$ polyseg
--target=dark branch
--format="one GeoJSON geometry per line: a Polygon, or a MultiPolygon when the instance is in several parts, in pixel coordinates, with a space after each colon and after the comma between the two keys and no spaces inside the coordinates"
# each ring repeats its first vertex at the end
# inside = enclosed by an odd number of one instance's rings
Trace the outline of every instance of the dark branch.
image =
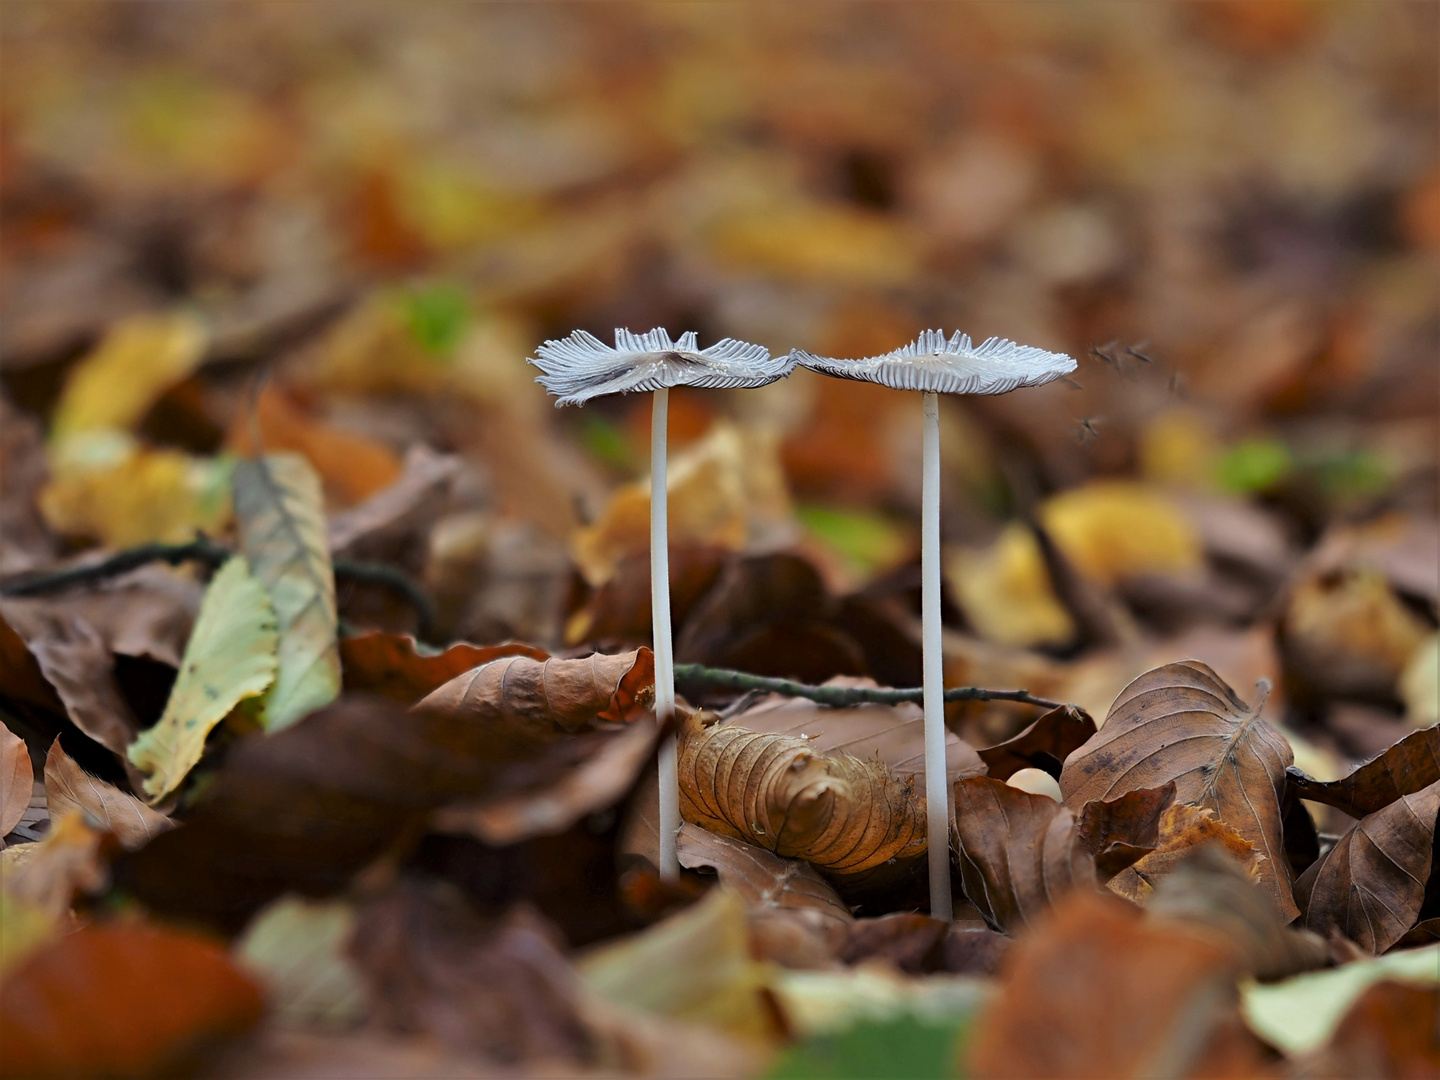
{"type": "MultiPolygon", "coordinates": [[[[18,575],[0,583],[0,597],[27,597],[59,591],[78,585],[90,584],[118,576],[150,563],[163,562],[174,565],[194,560],[216,569],[234,554],[227,548],[203,536],[184,544],[153,543],[119,552],[105,559],[48,572],[36,572],[18,575]]],[[[423,641],[429,641],[434,629],[434,610],[428,597],[418,584],[397,568],[385,564],[337,558],[333,562],[333,570],[337,579],[380,585],[400,596],[414,609],[417,619],[416,637],[423,641]]]]}
{"type": "MultiPolygon", "coordinates": [[[[805,698],[830,707],[845,707],[869,703],[893,705],[908,702],[923,702],[923,690],[919,688],[903,688],[816,686],[780,679],[693,664],[678,664],[674,670],[677,689],[695,692],[724,690],[772,692],[787,696],[805,698]]],[[[1019,702],[1049,709],[1061,707],[1060,703],[1033,696],[1024,690],[994,690],[972,687],[958,687],[944,691],[945,702],[973,700],[999,700],[1019,702]]]]}

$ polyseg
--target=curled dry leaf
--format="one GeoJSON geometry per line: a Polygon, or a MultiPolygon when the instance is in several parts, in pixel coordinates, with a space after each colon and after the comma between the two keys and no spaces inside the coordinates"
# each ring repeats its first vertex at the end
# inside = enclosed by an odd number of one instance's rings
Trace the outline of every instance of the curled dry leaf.
{"type": "Polygon", "coordinates": [[[1114,893],[1138,903],[1145,903],[1152,894],[1156,885],[1200,845],[1218,844],[1243,867],[1254,880],[1261,881],[1260,871],[1264,858],[1247,839],[1215,816],[1213,810],[1182,803],[1171,803],[1160,813],[1154,849],[1112,877],[1106,885],[1114,893]]]}
{"type": "Polygon", "coordinates": [[[718,875],[720,884],[738,894],[751,911],[770,909],[805,913],[816,922],[825,925],[849,924],[854,921],[849,909],[826,881],[807,863],[801,860],[782,858],[769,851],[685,822],[678,837],[678,854],[681,865],[687,869],[712,868],[718,875]]]}
{"type": "Polygon", "coordinates": [[[126,850],[138,849],[159,833],[174,827],[175,823],[133,796],[89,774],[67,755],[56,737],[47,756],[44,773],[45,790],[50,813],[57,818],[72,811],[80,811],[101,828],[114,834],[126,850]]]}
{"type": "Polygon", "coordinates": [[[987,775],[998,780],[1005,780],[1016,771],[1025,768],[1039,768],[1057,778],[1066,759],[1096,733],[1096,726],[1089,714],[1077,706],[1066,705],[1048,711],[1010,739],[978,751],[978,755],[988,768],[987,775]]]}
{"type": "Polygon", "coordinates": [[[1206,844],[1193,849],[1157,887],[1147,906],[1148,915],[1188,924],[1210,934],[1233,950],[1243,971],[1258,979],[1271,980],[1326,966],[1329,960],[1326,940],[1309,931],[1291,929],[1281,922],[1272,905],[1247,872],[1218,845],[1206,844]]]}
{"type": "Polygon", "coordinates": [[[232,478],[241,549],[253,574],[270,594],[279,636],[277,668],[263,699],[262,721],[268,730],[278,731],[333,700],[340,692],[341,678],[334,579],[327,542],[323,499],[318,476],[305,459],[291,453],[238,462],[232,478]]]}
{"type": "Polygon", "coordinates": [[[1172,781],[1158,787],[1136,789],[1110,801],[1094,800],[1085,804],[1081,811],[1077,828],[1082,842],[1095,857],[1097,872],[1102,881],[1107,881],[1158,847],[1161,815],[1175,801],[1175,785],[1172,781]]]}
{"type": "Polygon", "coordinates": [[[758,733],[734,724],[705,724],[698,713],[681,727],[679,765],[682,816],[693,823],[784,856],[806,859],[835,880],[858,879],[895,860],[908,863],[926,853],[925,809],[912,779],[899,780],[878,760],[863,761],[847,754],[818,755],[805,738],[771,733],[758,733]]]}
{"type": "Polygon", "coordinates": [[[448,681],[494,660],[510,656],[524,656],[542,662],[550,657],[544,650],[518,642],[483,647],[461,642],[453,644],[440,653],[421,654],[412,636],[379,631],[341,639],[340,649],[345,691],[375,693],[406,706],[412,705],[448,681]]]}
{"type": "Polygon", "coordinates": [[[1333,781],[1322,782],[1293,767],[1287,770],[1287,781],[1296,797],[1336,807],[1352,817],[1363,818],[1382,809],[1404,796],[1413,794],[1440,780],[1440,726],[1423,729],[1409,734],[1375,757],[1354,769],[1349,775],[1333,781]]]}
{"type": "Polygon", "coordinates": [[[91,925],[65,936],[31,955],[0,984],[0,1034],[7,1075],[34,1078],[110,1075],[142,1076],[190,1062],[209,1041],[244,1032],[260,1020],[264,1004],[258,986],[234,967],[218,944],[198,935],[131,921],[109,925],[91,925]]]}
{"type": "Polygon", "coordinates": [[[1059,781],[1068,806],[1079,807],[1092,800],[1111,799],[1128,791],[1175,781],[1178,800],[1213,809],[1217,817],[1254,845],[1266,858],[1260,865],[1261,881],[1285,918],[1297,915],[1283,845],[1282,809],[1286,768],[1294,759],[1286,740],[1260,717],[1264,693],[1251,709],[1210,668],[1196,661],[1184,661],[1154,669],[1131,682],[1118,696],[1100,732],[1067,760],[1059,781]]]}
{"type": "Polygon", "coordinates": [[[29,806],[34,782],[33,767],[25,742],[4,725],[0,725],[0,836],[6,835],[14,829],[29,806]]]}
{"type": "Polygon", "coordinates": [[[1253,1077],[1264,1074],[1262,1047],[1242,1027],[1236,1005],[1234,960],[1224,948],[1146,919],[1135,908],[1101,894],[1079,893],[1069,896],[1008,950],[998,992],[974,1020],[966,1061],[971,1075],[999,1078],[1064,1077],[1253,1077]]]}
{"type": "Polygon", "coordinates": [[[1354,824],[1325,855],[1307,869],[1296,882],[1296,895],[1304,910],[1304,925],[1324,935],[1336,930],[1373,954],[1383,953],[1398,941],[1417,923],[1434,868],[1433,853],[1437,815],[1440,811],[1440,780],[1415,793],[1405,796],[1354,824]]]}
{"type": "Polygon", "coordinates": [[[962,780],[954,785],[955,833],[964,892],[992,928],[1012,934],[1032,924],[1039,913],[1056,902],[1060,896],[1078,889],[1093,891],[1097,886],[1093,857],[1080,841],[1071,811],[1047,796],[1031,794],[985,776],[962,780]]]}

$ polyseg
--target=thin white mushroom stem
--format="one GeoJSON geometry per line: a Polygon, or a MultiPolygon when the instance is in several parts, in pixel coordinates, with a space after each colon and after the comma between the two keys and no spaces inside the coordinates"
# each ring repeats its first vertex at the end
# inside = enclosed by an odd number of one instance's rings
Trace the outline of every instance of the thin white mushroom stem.
{"type": "MultiPolygon", "coordinates": [[[[655,711],[658,723],[665,724],[674,716],[675,692],[668,558],[667,433],[668,387],[653,391],[652,412],[650,543],[652,586],[652,616],[655,669],[655,711]]],[[[676,880],[679,876],[677,841],[681,823],[679,802],[677,742],[673,731],[663,739],[659,751],[658,777],[659,787],[659,872],[663,879],[676,880]]]]}
{"type": "Polygon", "coordinates": [[[922,569],[923,701],[928,851],[931,916],[948,921],[953,918],[949,846],[949,796],[946,772],[941,604],[939,396],[934,392],[923,393],[922,569]]]}

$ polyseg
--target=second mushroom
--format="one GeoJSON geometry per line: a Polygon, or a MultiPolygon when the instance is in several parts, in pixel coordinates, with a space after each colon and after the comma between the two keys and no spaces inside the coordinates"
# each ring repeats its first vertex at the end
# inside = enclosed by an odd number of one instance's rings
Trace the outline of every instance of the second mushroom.
{"type": "Polygon", "coordinates": [[[957,331],[949,340],[941,331],[925,331],[913,342],[884,355],[861,359],[828,359],[797,350],[792,355],[799,365],[833,377],[873,382],[887,387],[923,392],[922,583],[923,680],[927,830],[931,915],[948,921],[952,916],[949,847],[949,794],[946,779],[943,668],[941,631],[939,394],[998,394],[1055,380],[1074,370],[1077,363],[1069,356],[994,338],[974,346],[968,336],[957,331]]]}

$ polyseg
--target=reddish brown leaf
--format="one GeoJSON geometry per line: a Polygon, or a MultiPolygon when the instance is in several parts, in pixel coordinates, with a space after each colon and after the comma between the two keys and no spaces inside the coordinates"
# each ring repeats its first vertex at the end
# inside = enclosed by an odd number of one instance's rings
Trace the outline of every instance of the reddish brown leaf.
{"type": "Polygon", "coordinates": [[[406,706],[412,705],[448,681],[494,660],[521,655],[542,662],[550,657],[544,650],[518,642],[483,647],[461,642],[453,644],[439,654],[423,655],[417,651],[415,639],[408,635],[374,631],[357,636],[344,638],[340,642],[343,680],[345,691],[374,693],[406,706]]]}
{"type": "Polygon", "coordinates": [[[1417,792],[1440,779],[1440,726],[1431,726],[1407,735],[1375,757],[1357,767],[1347,776],[1331,782],[1320,782],[1293,767],[1286,771],[1289,785],[1296,797],[1336,807],[1352,817],[1362,818],[1376,812],[1400,798],[1417,792]]]}
{"type": "Polygon", "coordinates": [[[806,913],[821,925],[846,924],[854,921],[849,909],[826,881],[811,865],[801,860],[784,858],[762,848],[685,823],[677,840],[680,864],[687,869],[712,868],[718,875],[721,884],[736,891],[752,911],[770,909],[806,913]]]}
{"type": "Polygon", "coordinates": [[[25,742],[6,726],[0,724],[0,837],[8,834],[18,823],[30,803],[34,781],[33,768],[25,742]]]}
{"type": "Polygon", "coordinates": [[[948,922],[917,913],[898,912],[880,917],[857,920],[848,926],[847,931],[837,950],[838,957],[848,964],[879,960],[889,962],[902,971],[916,976],[944,969],[944,949],[950,926],[948,922]]]}
{"type": "Polygon", "coordinates": [[[105,866],[108,856],[114,854],[115,842],[89,825],[79,813],[72,813],[53,819],[50,829],[41,842],[14,846],[3,852],[6,861],[4,886],[6,894],[20,898],[58,918],[68,912],[77,892],[96,893],[103,889],[108,880],[105,866]]]}
{"type": "Polygon", "coordinates": [[[1357,822],[1337,843],[1296,881],[1296,896],[1304,910],[1304,925],[1324,935],[1336,930],[1372,953],[1382,953],[1398,941],[1417,923],[1433,867],[1432,857],[1437,815],[1440,811],[1440,781],[1404,797],[1357,822]]]}
{"type": "MultiPolygon", "coordinates": [[[[567,644],[613,642],[632,643],[647,642],[652,639],[650,562],[646,553],[627,555],[618,564],[614,575],[585,599],[583,607],[570,613],[566,624],[567,644]]],[[[728,556],[722,548],[672,542],[670,553],[670,579],[672,623],[683,631],[691,611],[715,583],[728,556]]]]}
{"type": "Polygon", "coordinates": [[[1440,988],[1407,985],[1392,981],[1382,981],[1369,987],[1355,1002],[1340,1023],[1328,1045],[1302,1063],[1295,1073],[1302,1080],[1371,1080],[1378,1077],[1416,1079],[1440,1076],[1440,988]]]}
{"type": "Polygon", "coordinates": [[[1162,814],[1175,800],[1175,785],[1173,781],[1159,787],[1136,789],[1109,801],[1096,800],[1086,803],[1081,811],[1077,826],[1080,839],[1095,857],[1097,872],[1103,883],[1159,846],[1159,827],[1162,814]]]}
{"type": "Polygon", "coordinates": [[[1258,1077],[1266,1073],[1262,1048],[1244,1029],[1237,1011],[1233,957],[1222,947],[1179,932],[1159,921],[1146,920],[1134,906],[1100,895],[1080,891],[1066,898],[1008,950],[998,993],[975,1019],[967,1055],[970,1074],[990,1078],[1049,1078],[1258,1077]]]}
{"type": "Polygon", "coordinates": [[[1075,706],[1066,705],[1046,712],[1012,738],[978,751],[978,755],[988,768],[988,776],[1002,781],[1020,769],[1030,767],[1039,768],[1057,777],[1066,758],[1096,733],[1095,723],[1088,713],[1075,706]]]}
{"type": "Polygon", "coordinates": [[[7,1076],[29,1078],[113,1075],[139,1076],[187,1065],[209,1042],[247,1030],[260,1020],[263,1004],[259,988],[231,964],[222,947],[205,937],[137,922],[88,926],[32,954],[0,984],[0,1043],[5,1047],[0,1067],[7,1076]]]}
{"type": "Polygon", "coordinates": [[[1112,799],[1127,792],[1175,781],[1178,800],[1209,808],[1266,856],[1260,867],[1261,881],[1286,919],[1297,914],[1284,852],[1281,802],[1284,795],[1285,769],[1294,759],[1289,746],[1260,716],[1264,696],[1250,709],[1208,666],[1193,660],[1159,667],[1135,679],[1120,693],[1099,733],[1067,759],[1060,781],[1067,805],[1078,808],[1090,801],[1112,799]]]}
{"type": "Polygon", "coordinates": [[[350,949],[368,984],[372,1014],[379,1025],[396,1033],[429,1035],[450,1047],[509,1062],[543,1059],[581,1065],[594,1057],[595,1039],[582,1020],[579,1001],[580,981],[562,954],[556,932],[530,911],[518,910],[497,925],[488,925],[455,897],[402,885],[362,908],[350,949]]]}
{"type": "Polygon", "coordinates": [[[1048,796],[1030,794],[988,777],[967,778],[954,785],[955,831],[961,875],[966,895],[993,928],[1010,934],[1032,924],[1035,918],[1064,894],[1076,890],[1094,891],[1097,884],[1093,858],[1080,841],[1071,812],[1048,796]]]}
{"type": "Polygon", "coordinates": [[[0,683],[6,696],[58,712],[64,712],[64,707],[54,690],[45,679],[37,662],[21,637],[9,624],[0,611],[0,683]]]}
{"type": "Polygon", "coordinates": [[[133,796],[89,774],[67,755],[56,737],[47,756],[44,777],[49,812],[56,817],[71,811],[82,812],[104,830],[114,833],[124,848],[133,850],[142,846],[155,836],[173,827],[175,823],[133,796]]]}
{"type": "Polygon", "coordinates": [[[1141,904],[1146,903],[1159,883],[1203,845],[1219,845],[1258,883],[1264,859],[1253,845],[1234,829],[1217,818],[1212,809],[1181,803],[1172,803],[1161,812],[1157,829],[1156,847],[1107,881],[1107,888],[1116,894],[1141,904]]]}

